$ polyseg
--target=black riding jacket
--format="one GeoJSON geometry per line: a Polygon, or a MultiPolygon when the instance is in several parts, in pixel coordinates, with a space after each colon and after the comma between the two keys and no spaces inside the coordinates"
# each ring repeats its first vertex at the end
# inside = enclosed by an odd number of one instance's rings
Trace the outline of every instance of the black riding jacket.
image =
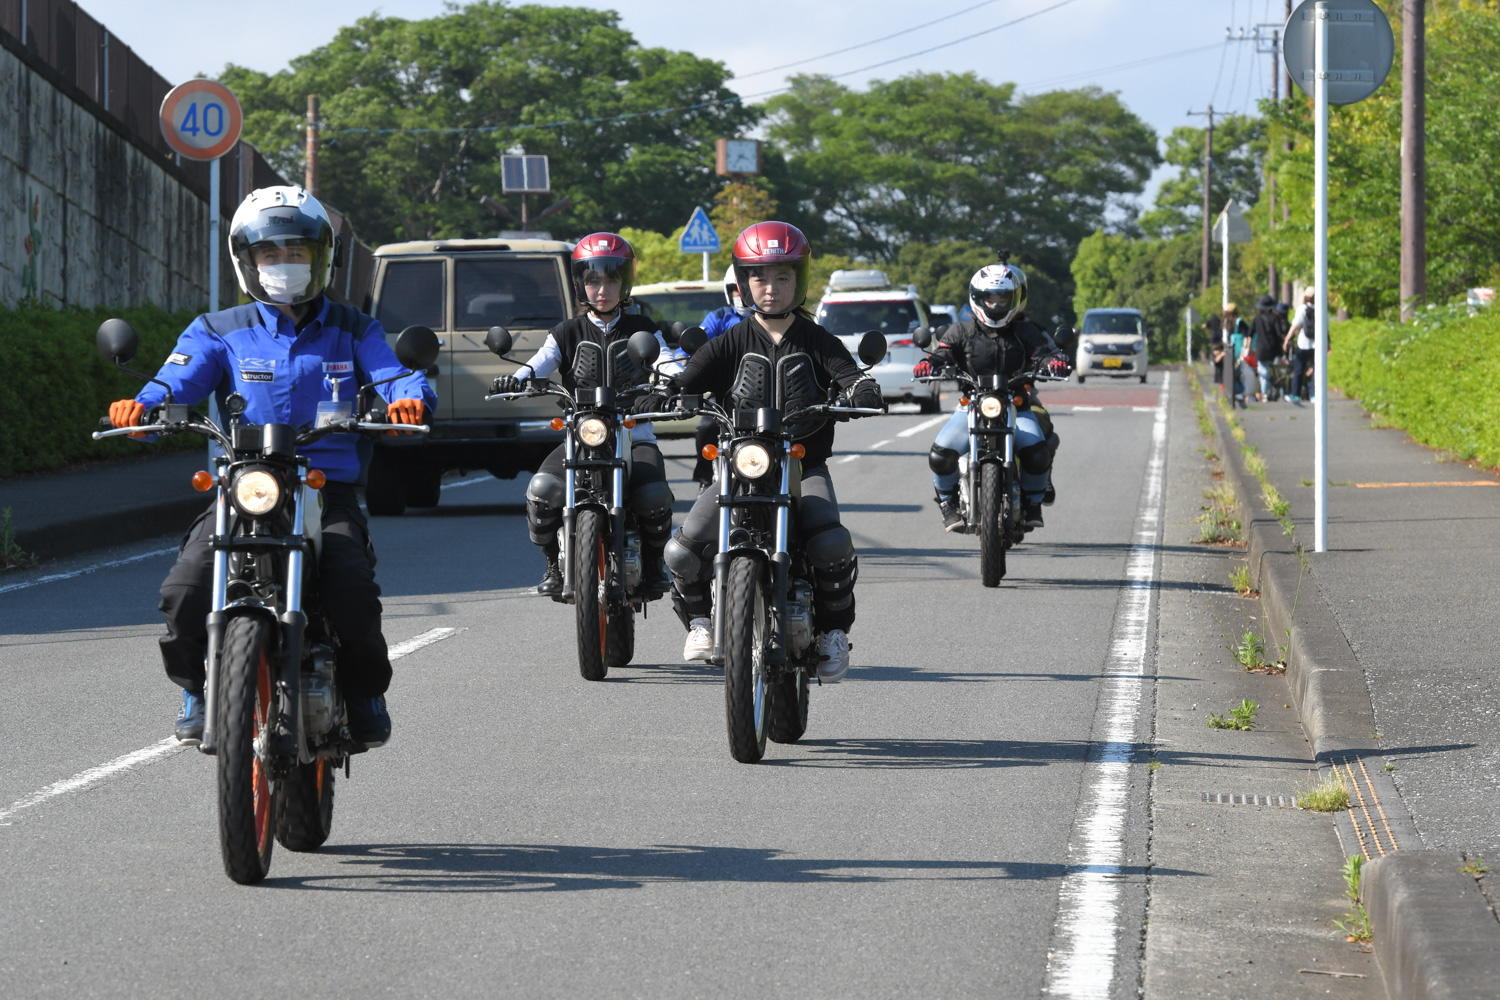
{"type": "Polygon", "coordinates": [[[972,320],[958,322],[942,329],[932,352],[939,365],[952,365],[977,377],[999,374],[1007,379],[1027,368],[1034,360],[1061,352],[1046,330],[1023,315],[1004,327],[998,328],[989,327],[972,320]]]}
{"type": "Polygon", "coordinates": [[[610,352],[613,370],[607,382],[596,372],[580,371],[579,345],[586,341],[606,347],[627,341],[632,334],[641,331],[658,333],[658,323],[646,317],[630,313],[622,315],[606,335],[587,315],[583,314],[565,320],[548,332],[561,354],[556,377],[571,393],[581,386],[591,388],[606,384],[619,388],[641,384],[645,381],[646,371],[634,363],[622,348],[610,352]]]}
{"type": "MultiPolygon", "coordinates": [[[[734,391],[741,358],[748,354],[764,355],[774,366],[781,358],[798,353],[804,353],[812,363],[811,378],[796,399],[786,401],[786,409],[826,402],[830,384],[846,391],[870,377],[859,369],[849,351],[838,338],[805,316],[798,315],[779,342],[775,342],[753,315],[708,342],[690,358],[684,371],[676,379],[683,393],[712,393],[720,400],[729,401],[734,391]]],[[[825,464],[832,451],[834,428],[832,422],[824,421],[799,438],[806,450],[803,462],[804,470],[825,464]]]]}

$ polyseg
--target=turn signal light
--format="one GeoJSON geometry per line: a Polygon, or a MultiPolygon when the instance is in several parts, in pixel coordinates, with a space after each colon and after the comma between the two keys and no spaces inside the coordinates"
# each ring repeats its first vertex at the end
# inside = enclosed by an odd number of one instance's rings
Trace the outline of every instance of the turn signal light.
{"type": "Polygon", "coordinates": [[[191,481],[192,487],[198,492],[206,492],[214,488],[215,480],[211,474],[203,470],[199,470],[193,474],[191,481]]]}
{"type": "Polygon", "coordinates": [[[1022,394],[1018,393],[1013,396],[1013,402],[1016,407],[1024,407],[1026,404],[1026,397],[1022,394]]]}
{"type": "Polygon", "coordinates": [[[628,429],[631,429],[635,427],[637,423],[635,419],[631,418],[626,418],[623,422],[623,426],[628,429]]]}
{"type": "Polygon", "coordinates": [[[700,452],[703,459],[710,461],[716,460],[719,454],[719,447],[715,444],[710,443],[704,445],[700,452]]]}
{"type": "Polygon", "coordinates": [[[554,431],[560,431],[564,429],[565,423],[564,419],[561,417],[553,417],[549,425],[554,431]]]}
{"type": "Polygon", "coordinates": [[[794,443],[790,449],[790,455],[794,458],[800,460],[805,456],[806,449],[802,443],[794,443]]]}
{"type": "Polygon", "coordinates": [[[326,475],[321,469],[310,469],[306,476],[306,483],[311,489],[318,490],[323,488],[326,483],[326,475]]]}
{"type": "Polygon", "coordinates": [[[970,402],[970,398],[966,395],[960,398],[960,404],[965,407],[969,406],[970,402]]]}

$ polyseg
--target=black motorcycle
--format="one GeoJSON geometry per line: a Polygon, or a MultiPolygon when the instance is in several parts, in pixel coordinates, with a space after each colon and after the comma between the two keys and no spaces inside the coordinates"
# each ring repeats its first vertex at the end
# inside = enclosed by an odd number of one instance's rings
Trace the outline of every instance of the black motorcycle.
{"type": "MultiPolygon", "coordinates": [[[[1027,530],[1023,524],[1023,501],[1016,458],[1015,437],[1017,414],[1032,406],[1031,384],[1040,381],[1062,381],[1061,377],[1042,371],[1023,371],[1007,379],[997,374],[976,377],[952,368],[934,375],[919,377],[918,381],[957,381],[962,392],[961,404],[967,407],[968,451],[960,456],[959,510],[964,522],[960,532],[978,534],[980,542],[981,581],[984,587],[997,587],[1006,572],[1006,551],[1022,541],[1027,530]]],[[[931,341],[930,332],[922,330],[913,338],[924,350],[931,341]]]]}
{"type": "MultiPolygon", "coordinates": [[[[720,516],[719,540],[714,561],[714,650],[708,662],[724,666],[727,733],[732,756],[739,762],[754,763],[764,756],[766,740],[792,744],[804,735],[808,723],[810,681],[817,669],[812,577],[800,551],[790,551],[796,535],[803,446],[795,440],[822,419],[879,415],[883,408],[856,408],[836,402],[786,409],[788,374],[797,368],[807,369],[804,355],[789,355],[774,365],[763,355],[742,357],[734,385],[760,388],[723,401],[685,395],[678,400],[682,410],[706,414],[719,425],[719,443],[713,450],[720,516]]],[[[886,338],[874,331],[865,334],[857,353],[867,368],[886,356],[886,338]]],[[[684,332],[679,346],[690,353],[703,343],[702,330],[684,332]]]]}
{"type": "MultiPolygon", "coordinates": [[[[236,393],[226,397],[224,426],[172,399],[146,413],[142,425],[115,429],[105,417],[94,440],[132,434],[197,434],[219,444],[215,476],[201,471],[194,478],[195,489],[215,491],[211,612],[207,618],[206,711],[200,751],[216,756],[221,851],[227,875],[240,884],[258,883],[267,875],[275,841],[296,852],[321,847],[331,832],[335,771],[342,767],[347,777],[350,755],[367,749],[350,735],[345,704],[334,679],[339,640],[319,608],[316,565],[321,545],[320,489],[326,480],[297,450],[331,433],[391,432],[380,410],[358,418],[370,389],[407,373],[362,387],[354,413],[320,415],[317,427],[243,423],[246,400],[236,393]]],[[[138,336],[124,320],[110,319],[100,326],[96,340],[103,357],[140,379],[154,381],[126,366],[138,349],[138,336]]],[[[402,366],[425,371],[438,357],[438,339],[430,329],[412,326],[401,334],[394,349],[402,366]]],[[[402,432],[427,432],[426,425],[400,425],[402,432]]]]}
{"type": "MultiPolygon", "coordinates": [[[[641,330],[628,339],[605,346],[589,341],[579,343],[573,369],[574,391],[547,380],[532,379],[524,391],[486,395],[485,400],[511,400],[553,395],[565,406],[565,414],[552,420],[553,429],[565,430],[565,483],[559,551],[564,583],[558,601],[575,605],[579,671],[586,680],[603,681],[610,667],[629,665],[634,656],[634,615],[663,593],[655,579],[647,579],[643,571],[641,535],[627,503],[632,450],[631,430],[639,423],[684,416],[678,412],[628,413],[628,401],[654,385],[643,379],[659,355],[660,345],[652,334],[641,330]]],[[[504,358],[512,348],[512,337],[502,326],[490,329],[485,342],[490,351],[504,358]]]]}

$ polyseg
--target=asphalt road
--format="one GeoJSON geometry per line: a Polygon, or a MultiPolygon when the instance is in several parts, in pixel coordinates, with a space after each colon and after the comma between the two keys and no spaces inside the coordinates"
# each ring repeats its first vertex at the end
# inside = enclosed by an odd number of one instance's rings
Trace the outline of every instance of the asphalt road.
{"type": "MultiPolygon", "coordinates": [[[[1167,421],[1153,383],[1053,388],[1048,395],[1062,440],[1047,527],[1015,552],[998,591],[978,585],[977,540],[940,531],[924,460],[936,420],[908,412],[842,426],[832,474],[861,558],[852,670],[845,683],[814,690],[808,736],[797,746],[770,745],[763,764],[737,765],[727,752],[719,671],[679,660],[683,631],[664,601],[637,628],[637,663],[590,684],[576,670],[571,609],[531,595],[542,562],[525,537],[520,481],[461,480],[434,511],[374,521],[388,641],[428,640],[395,662],[393,744],[354,760],[352,780],[339,782],[333,837],[314,855],[277,851],[269,880],[254,889],[230,884],[218,861],[211,761],[164,745],[176,704],[156,657],[156,588],[169,563],[169,539],[72,561],[95,572],[13,588],[0,597],[0,915],[0,988],[17,997],[188,996],[246,984],[327,996],[700,997],[1137,996],[1148,895],[1150,799],[1142,748],[1152,736],[1158,634],[1171,631],[1155,594],[1162,514],[1177,474],[1161,462],[1170,436],[1193,433],[1185,404],[1167,421]]],[[[686,508],[689,441],[666,442],[680,510],[686,508]]]]}

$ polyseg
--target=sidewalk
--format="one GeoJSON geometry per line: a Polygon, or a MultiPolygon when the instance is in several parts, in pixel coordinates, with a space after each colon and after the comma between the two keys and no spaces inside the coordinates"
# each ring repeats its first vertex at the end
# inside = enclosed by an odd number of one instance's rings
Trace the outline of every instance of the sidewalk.
{"type": "MultiPolygon", "coordinates": [[[[1232,411],[1249,447],[1265,462],[1267,479],[1290,505],[1293,538],[1266,508],[1260,482],[1246,466],[1215,395],[1208,398],[1227,475],[1241,502],[1251,577],[1262,593],[1267,647],[1285,659],[1303,727],[1324,773],[1343,776],[1357,801],[1338,823],[1345,854],[1366,854],[1363,895],[1373,922],[1376,953],[1390,997],[1494,998],[1500,992],[1500,927],[1492,903],[1495,875],[1474,875],[1488,865],[1500,866],[1500,796],[1495,793],[1496,765],[1500,762],[1500,697],[1491,609],[1500,604],[1500,480],[1413,444],[1401,431],[1373,427],[1359,404],[1330,392],[1328,428],[1327,552],[1313,553],[1314,408],[1277,401],[1232,411]]],[[[1197,372],[1205,393],[1216,389],[1206,365],[1197,372]]]]}
{"type": "Polygon", "coordinates": [[[142,447],[142,455],[91,465],[75,471],[0,480],[0,509],[9,508],[18,546],[45,561],[103,547],[125,544],[166,534],[181,535],[209,502],[208,496],[195,492],[189,481],[195,471],[208,468],[204,449],[159,454],[142,447]]]}

